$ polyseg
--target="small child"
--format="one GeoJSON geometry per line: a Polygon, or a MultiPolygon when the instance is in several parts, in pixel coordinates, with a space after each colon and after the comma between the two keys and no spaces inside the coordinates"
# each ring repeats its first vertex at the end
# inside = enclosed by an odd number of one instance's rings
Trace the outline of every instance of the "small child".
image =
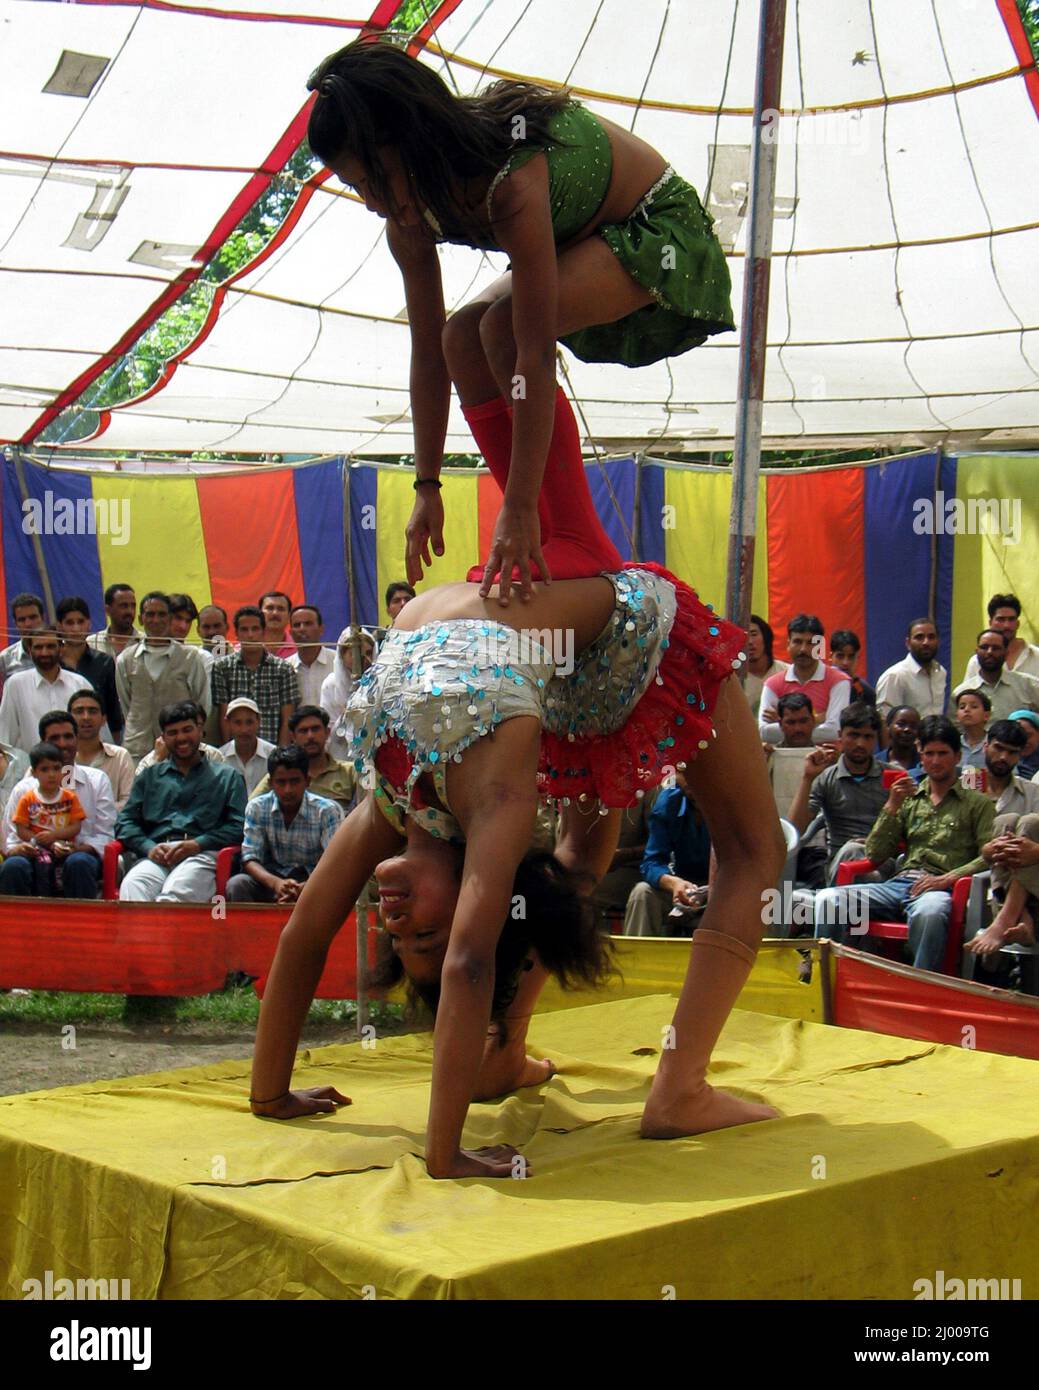
{"type": "Polygon", "coordinates": [[[956,718],[961,734],[962,743],[960,763],[962,768],[984,769],[985,765],[984,752],[987,726],[992,708],[990,698],[983,690],[962,691],[956,700],[956,718]]]}
{"type": "Polygon", "coordinates": [[[49,880],[54,846],[59,844],[71,851],[85,819],[85,811],[76,793],[62,784],[63,766],[60,751],[54,744],[42,742],[30,751],[30,767],[39,787],[22,794],[12,818],[18,837],[36,850],[35,860],[43,876],[49,880]]]}

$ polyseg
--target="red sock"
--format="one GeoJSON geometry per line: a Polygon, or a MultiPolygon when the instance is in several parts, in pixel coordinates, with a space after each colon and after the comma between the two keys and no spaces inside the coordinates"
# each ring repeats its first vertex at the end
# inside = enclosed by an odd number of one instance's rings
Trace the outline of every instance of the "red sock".
{"type": "MultiPolygon", "coordinates": [[[[562,388],[557,388],[553,429],[538,504],[544,558],[553,578],[562,579],[594,576],[604,570],[619,570],[624,562],[604,530],[593,503],[582,458],[578,428],[569,402],[562,388]]],[[[512,410],[504,398],[498,398],[462,410],[490,471],[504,494],[511,460],[512,434],[512,410]]],[[[466,578],[477,583],[483,576],[483,566],[473,566],[466,578]]]]}

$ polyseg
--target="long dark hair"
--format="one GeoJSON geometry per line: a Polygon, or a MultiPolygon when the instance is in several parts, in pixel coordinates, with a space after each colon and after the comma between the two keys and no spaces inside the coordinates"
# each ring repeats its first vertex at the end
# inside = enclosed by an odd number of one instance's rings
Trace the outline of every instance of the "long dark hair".
{"type": "MultiPolygon", "coordinates": [[[[614,972],[610,939],[599,931],[596,912],[589,896],[580,891],[587,886],[587,877],[568,870],[551,852],[531,850],[517,867],[513,888],[513,901],[522,904],[523,916],[507,916],[496,949],[491,1018],[498,1026],[498,1038],[503,1047],[507,1039],[503,1016],[516,995],[521,976],[529,966],[532,950],[564,989],[603,986],[614,972]]],[[[377,962],[369,981],[373,989],[388,990],[405,978],[405,971],[388,935],[379,933],[377,962]]],[[[422,985],[408,979],[409,1002],[424,1004],[435,1019],[440,997],[440,984],[422,985]]]]}
{"type": "Polygon", "coordinates": [[[773,664],[774,660],[773,652],[774,648],[774,633],[772,628],[766,620],[758,615],[751,614],[751,622],[757,625],[762,636],[763,648],[769,668],[773,664]]]}
{"type": "Polygon", "coordinates": [[[308,138],[312,151],[325,165],[347,153],[362,163],[375,194],[392,209],[389,182],[378,151],[385,145],[396,149],[418,195],[447,233],[464,234],[471,215],[460,195],[462,181],[494,176],[512,151],[525,146],[542,147],[547,144],[549,119],[570,101],[568,90],[556,91],[520,81],[498,81],[476,96],[456,97],[433,69],[391,43],[366,36],[326,58],[307,83],[318,95],[309,119],[308,138]]]}

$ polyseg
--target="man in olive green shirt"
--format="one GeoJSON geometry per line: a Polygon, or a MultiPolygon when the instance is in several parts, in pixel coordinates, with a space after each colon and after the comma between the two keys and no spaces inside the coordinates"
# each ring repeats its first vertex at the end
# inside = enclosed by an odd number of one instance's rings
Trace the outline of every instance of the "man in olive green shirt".
{"type": "MultiPolygon", "coordinates": [[[[335,802],[345,815],[353,805],[357,781],[356,773],[352,767],[330,756],[326,747],[330,734],[330,717],[322,707],[302,704],[289,718],[288,725],[293,742],[304,750],[309,760],[309,776],[308,791],[335,802]]],[[[251,800],[271,790],[269,775],[265,775],[256,785],[250,796],[251,800]]]]}
{"type": "Polygon", "coordinates": [[[816,935],[841,939],[844,923],[850,921],[852,902],[858,909],[860,935],[865,933],[864,911],[870,919],[905,920],[909,927],[909,945],[916,968],[939,971],[944,955],[952,905],[951,890],[957,880],[987,867],[981,850],[993,836],[995,806],[988,796],[962,788],[957,778],[961,741],[955,725],[941,716],[930,716],[920,722],[919,745],[925,776],[919,787],[908,775],[894,783],[866,841],[865,855],[877,864],[893,856],[905,841],[905,859],[895,877],[883,883],[824,890],[816,897],[816,935]]]}

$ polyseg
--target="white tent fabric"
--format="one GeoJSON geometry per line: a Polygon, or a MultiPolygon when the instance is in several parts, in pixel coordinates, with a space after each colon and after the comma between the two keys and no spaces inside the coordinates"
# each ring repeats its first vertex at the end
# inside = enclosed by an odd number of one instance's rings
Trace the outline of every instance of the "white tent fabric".
{"type": "MultiPolygon", "coordinates": [[[[1039,440],[1039,128],[1016,9],[1002,0],[788,0],[782,115],[772,128],[779,147],[764,420],[766,446],[943,443],[952,448],[1039,440]]],[[[307,76],[325,54],[360,33],[376,0],[206,0],[205,4],[46,3],[6,0],[0,7],[5,46],[0,198],[0,439],[31,444],[60,405],[90,401],[90,380],[127,349],[184,277],[195,275],[304,134],[307,76]],[[103,60],[89,95],[47,92],[64,53],[103,60]]],[[[407,389],[409,342],[399,275],[387,252],[382,224],[332,181],[308,187],[299,221],[270,255],[225,290],[215,322],[158,391],[113,410],[92,442],[107,449],[406,453],[411,447],[407,389]]],[[[736,314],[740,308],[758,3],[748,0],[427,0],[436,26],[421,54],[464,94],[503,74],[571,85],[593,108],[653,143],[702,191],[729,254],[736,314]]],[[[734,432],[738,334],[722,335],[682,358],[635,371],[565,359],[590,439],[607,449],[657,443],[671,449],[727,448],[734,432]]],[[[441,254],[448,306],[456,307],[503,268],[503,259],[449,246],[441,254]]],[[[471,450],[471,438],[454,407],[447,448],[471,450]]],[[[89,63],[66,57],[63,69],[89,84],[89,63]]],[[[384,24],[395,7],[381,3],[374,17],[384,24]]]]}

